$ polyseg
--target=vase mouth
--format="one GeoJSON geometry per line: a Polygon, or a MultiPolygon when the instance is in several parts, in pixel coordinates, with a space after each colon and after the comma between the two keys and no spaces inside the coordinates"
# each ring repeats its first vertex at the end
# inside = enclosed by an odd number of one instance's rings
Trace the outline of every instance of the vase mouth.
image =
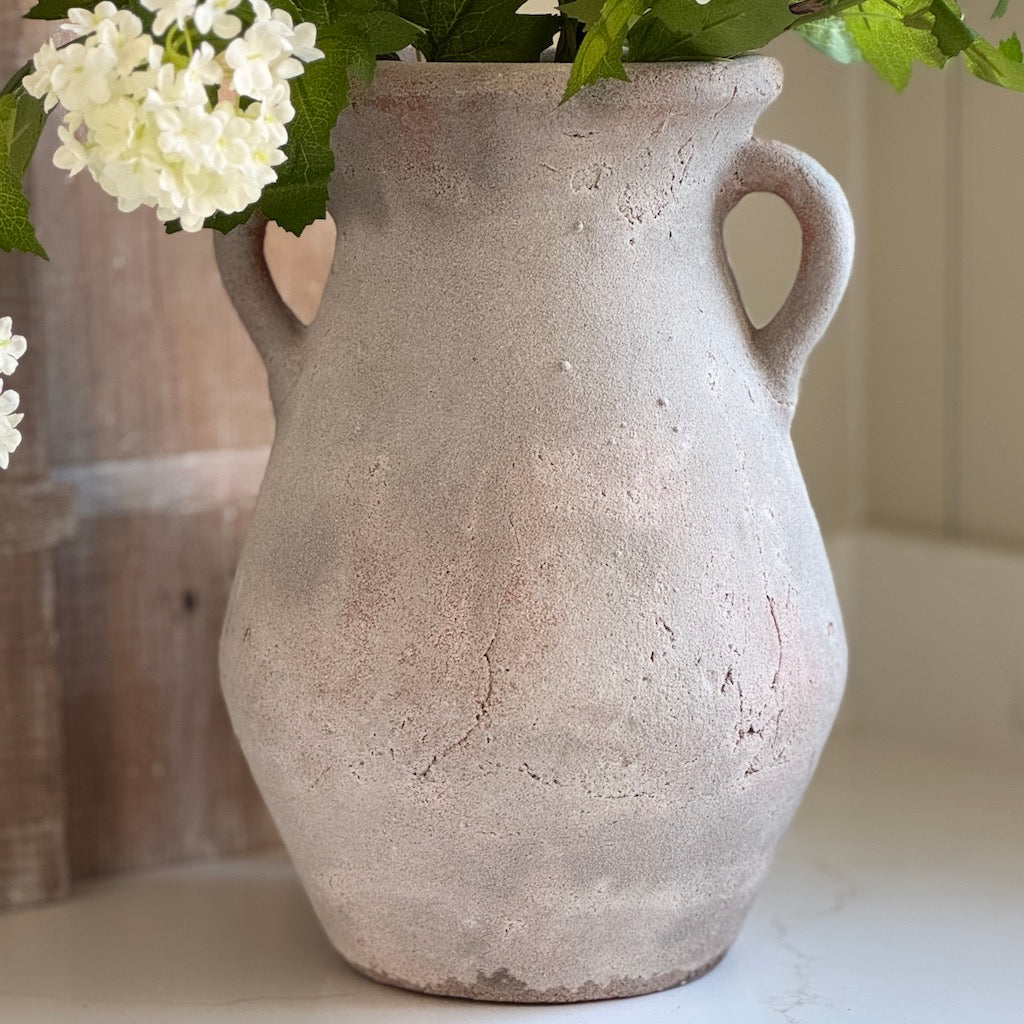
{"type": "MultiPolygon", "coordinates": [[[[783,84],[782,66],[775,58],[755,53],[734,58],[700,61],[625,64],[629,81],[607,80],[585,88],[565,106],[630,109],[636,107],[677,110],[681,107],[718,109],[734,103],[764,109],[778,96],[783,84]]],[[[374,84],[353,98],[353,105],[383,97],[395,100],[402,98],[439,101],[474,96],[516,96],[526,100],[549,101],[557,107],[568,83],[570,64],[546,61],[534,63],[400,61],[378,61],[374,84]]]]}

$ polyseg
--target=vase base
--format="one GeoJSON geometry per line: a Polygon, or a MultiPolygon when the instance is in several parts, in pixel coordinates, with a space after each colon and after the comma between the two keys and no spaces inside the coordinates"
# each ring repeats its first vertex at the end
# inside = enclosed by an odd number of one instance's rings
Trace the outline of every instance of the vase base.
{"type": "Polygon", "coordinates": [[[715,968],[727,953],[726,949],[698,968],[667,971],[647,977],[623,977],[604,984],[589,982],[575,987],[556,986],[540,990],[533,989],[503,968],[489,974],[479,971],[475,982],[468,983],[452,978],[436,983],[419,983],[392,975],[386,972],[348,961],[355,970],[374,981],[402,989],[438,996],[499,1003],[554,1004],[595,1001],[639,996],[681,986],[697,980],[715,968]]]}

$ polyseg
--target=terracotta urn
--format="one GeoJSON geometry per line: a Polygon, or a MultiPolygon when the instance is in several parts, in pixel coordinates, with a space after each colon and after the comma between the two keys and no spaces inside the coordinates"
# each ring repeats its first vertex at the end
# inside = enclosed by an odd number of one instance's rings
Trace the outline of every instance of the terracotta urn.
{"type": "Polygon", "coordinates": [[[754,56],[729,62],[631,66],[632,83],[610,82],[559,106],[568,69],[558,65],[387,63],[339,121],[330,209],[339,229],[336,256],[317,322],[304,329],[279,299],[264,263],[260,222],[217,241],[223,281],[266,362],[277,418],[277,437],[238,572],[222,639],[222,685],[241,745],[325,930],[347,961],[369,977],[424,992],[499,1001],[559,1002],[638,994],[693,980],[727,952],[814,769],[839,704],[846,668],[845,636],[826,556],[789,435],[802,365],[839,304],[852,260],[852,225],[841,189],[813,160],[783,145],[752,139],[753,123],[782,87],[776,62],[754,56]],[[765,329],[748,323],[723,251],[722,218],[750,191],[773,191],[790,203],[803,228],[803,262],[790,298],[765,329]]]}

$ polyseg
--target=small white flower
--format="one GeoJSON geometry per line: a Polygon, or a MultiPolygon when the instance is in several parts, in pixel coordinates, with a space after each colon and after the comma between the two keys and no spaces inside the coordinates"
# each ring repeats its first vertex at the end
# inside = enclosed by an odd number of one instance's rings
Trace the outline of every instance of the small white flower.
{"type": "Polygon", "coordinates": [[[204,42],[194,52],[189,62],[188,71],[197,77],[204,86],[221,86],[225,76],[225,71],[218,59],[218,55],[210,43],[204,42]]]}
{"type": "Polygon", "coordinates": [[[230,43],[224,54],[227,65],[233,70],[232,85],[237,94],[260,100],[277,83],[273,65],[288,58],[289,52],[282,36],[283,26],[270,20],[259,21],[248,29],[242,37],[237,38],[230,43]]]}
{"type": "Polygon", "coordinates": [[[297,77],[305,71],[300,61],[318,60],[325,55],[313,45],[316,40],[316,27],[308,22],[295,27],[290,16],[285,12],[271,9],[257,0],[252,0],[258,20],[240,37],[231,42],[224,54],[224,59],[233,72],[232,87],[241,95],[260,100],[264,99],[280,81],[297,77]]]}
{"type": "Polygon", "coordinates": [[[116,16],[98,26],[95,35],[97,44],[114,50],[117,55],[117,73],[122,76],[130,74],[134,69],[145,63],[152,43],[151,38],[144,33],[144,27],[140,19],[129,11],[120,10],[116,12],[116,16]]]}
{"type": "Polygon", "coordinates": [[[156,34],[162,36],[172,24],[176,24],[178,28],[184,29],[188,20],[193,16],[196,10],[197,0],[141,0],[144,7],[156,14],[153,29],[156,34]]]}
{"type": "Polygon", "coordinates": [[[27,343],[23,336],[12,334],[13,322],[11,316],[0,317],[0,374],[12,375],[17,368],[19,359],[23,356],[27,348],[27,343]]]}
{"type": "MultiPolygon", "coordinates": [[[[315,25],[311,23],[301,23],[295,27],[289,41],[293,55],[299,60],[308,63],[325,58],[325,54],[315,46],[317,30],[315,25]]],[[[291,17],[285,12],[281,11],[275,11],[275,17],[281,15],[291,23],[291,17]]]]}
{"type": "Polygon", "coordinates": [[[194,22],[198,30],[205,35],[213,34],[224,40],[232,40],[242,32],[243,24],[241,20],[230,12],[239,6],[241,0],[200,0],[194,15],[194,22]]]}
{"type": "Polygon", "coordinates": [[[65,170],[73,177],[87,167],[89,163],[89,155],[84,145],[68,127],[61,125],[58,129],[58,135],[62,144],[56,151],[53,158],[54,165],[60,169],[65,170]]]}
{"type": "Polygon", "coordinates": [[[111,99],[117,74],[118,54],[111,46],[99,45],[95,37],[89,37],[85,43],[74,43],[59,51],[59,60],[50,75],[51,88],[62,106],[69,112],[81,111],[91,106],[106,103],[111,99]]]}
{"type": "Polygon", "coordinates": [[[19,401],[19,396],[16,392],[3,390],[3,384],[0,380],[0,469],[7,470],[9,463],[9,457],[18,447],[22,440],[22,434],[16,429],[24,415],[16,413],[19,401]]]}
{"type": "Polygon", "coordinates": [[[101,24],[117,17],[118,11],[114,3],[109,0],[102,0],[93,11],[81,8],[72,8],[68,10],[69,21],[61,26],[66,31],[77,37],[82,37],[92,34],[101,24]]]}
{"type": "Polygon", "coordinates": [[[33,61],[34,71],[25,77],[22,84],[29,94],[38,99],[44,99],[44,108],[46,112],[51,111],[58,103],[57,95],[52,79],[54,71],[61,62],[61,58],[56,47],[51,41],[47,41],[34,56],[33,61]]]}

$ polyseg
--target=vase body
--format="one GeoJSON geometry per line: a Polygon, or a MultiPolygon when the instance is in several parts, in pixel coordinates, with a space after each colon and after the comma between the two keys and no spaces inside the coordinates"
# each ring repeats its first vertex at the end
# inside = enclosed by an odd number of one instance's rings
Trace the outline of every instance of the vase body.
{"type": "MultiPolygon", "coordinates": [[[[338,226],[338,250],[319,316],[308,332],[261,308],[267,278],[251,245],[227,238],[217,252],[229,290],[267,360],[278,418],[277,437],[232,595],[222,641],[223,687],[240,743],[325,929],[345,958],[370,977],[433,993],[512,1001],[569,1001],[648,992],[697,977],[726,952],[810,777],[836,712],[845,676],[845,641],[829,568],[788,433],[800,362],[834,308],[848,271],[845,207],[832,218],[823,309],[809,311],[811,284],[770,338],[749,327],[723,254],[721,219],[744,191],[773,185],[749,158],[753,122],[781,87],[776,63],[752,57],[728,64],[638,67],[633,84],[611,83],[558,107],[565,67],[387,64],[339,122],[330,210],[338,226]]],[[[804,215],[805,261],[830,203],[813,172],[774,153],[781,178],[804,175],[819,204],[804,215]]]]}

